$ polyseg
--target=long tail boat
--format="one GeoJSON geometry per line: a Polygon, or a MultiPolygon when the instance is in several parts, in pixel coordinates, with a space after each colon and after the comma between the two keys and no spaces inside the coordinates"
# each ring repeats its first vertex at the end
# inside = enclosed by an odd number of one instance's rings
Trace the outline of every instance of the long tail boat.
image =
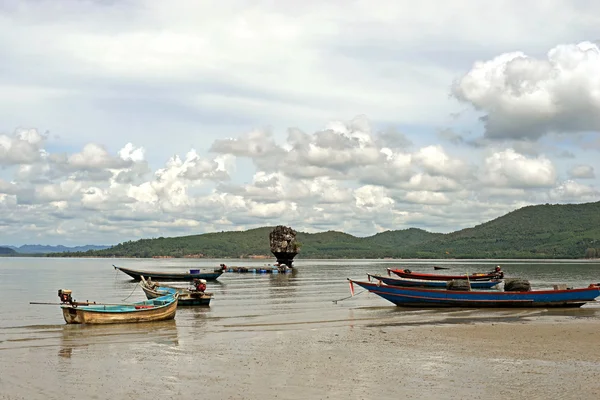
{"type": "Polygon", "coordinates": [[[175,317],[178,300],[178,294],[171,294],[150,300],[128,304],[97,304],[88,302],[84,303],[74,301],[71,297],[71,290],[61,290],[58,291],[61,299],[61,307],[64,319],[67,324],[106,324],[127,323],[148,322],[168,320],[175,317]]]}
{"type": "Polygon", "coordinates": [[[459,307],[482,308],[501,308],[518,307],[522,308],[543,307],[580,307],[589,302],[593,302],[600,294],[600,283],[590,285],[586,288],[543,290],[535,290],[520,292],[484,291],[460,291],[402,287],[386,285],[381,283],[360,282],[349,279],[351,292],[354,293],[353,285],[355,284],[399,306],[410,307],[459,307]]]}
{"type": "Polygon", "coordinates": [[[212,293],[202,292],[202,291],[172,286],[161,284],[147,280],[142,276],[141,286],[148,299],[153,299],[161,297],[161,296],[179,294],[178,302],[178,306],[208,306],[212,297],[212,293]]]}
{"type": "Polygon", "coordinates": [[[428,273],[414,272],[408,269],[394,269],[388,268],[388,274],[393,273],[402,278],[427,280],[448,281],[453,280],[468,279],[471,281],[489,281],[493,279],[498,279],[503,278],[503,273],[495,271],[488,273],[477,273],[469,275],[454,275],[432,274],[428,273]]]}
{"type": "MultiPolygon", "coordinates": [[[[429,280],[402,278],[394,278],[370,274],[367,274],[369,278],[369,282],[373,278],[391,286],[414,287],[422,287],[431,288],[446,289],[449,281],[443,280],[429,280]]],[[[490,289],[502,282],[501,280],[492,280],[488,281],[476,281],[470,282],[470,287],[473,289],[490,289]]],[[[466,280],[466,277],[463,277],[462,280],[466,280]]]]}
{"type": "Polygon", "coordinates": [[[204,272],[194,269],[184,272],[156,271],[143,271],[120,267],[113,265],[114,268],[130,276],[136,281],[140,281],[142,275],[156,281],[192,281],[193,279],[216,280],[224,273],[222,268],[212,270],[214,271],[204,272]]]}

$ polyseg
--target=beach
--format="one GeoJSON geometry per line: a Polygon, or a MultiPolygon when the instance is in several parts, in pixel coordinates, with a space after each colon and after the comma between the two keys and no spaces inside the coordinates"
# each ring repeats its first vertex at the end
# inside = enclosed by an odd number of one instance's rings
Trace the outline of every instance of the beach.
{"type": "MultiPolygon", "coordinates": [[[[306,267],[293,276],[278,276],[230,274],[208,288],[216,294],[211,307],[179,309],[175,320],[156,323],[103,326],[66,325],[55,307],[21,307],[17,313],[9,313],[7,304],[0,305],[3,317],[0,329],[0,399],[143,399],[157,397],[232,399],[458,399],[471,398],[596,399],[600,394],[600,303],[573,309],[404,309],[364,291],[349,298],[348,285],[340,278],[381,270],[381,265],[360,261],[354,265],[342,262],[306,267]]],[[[60,288],[65,280],[77,299],[80,293],[91,293],[91,298],[139,299],[142,295],[130,280],[105,270],[103,260],[90,260],[70,266],[49,261],[36,265],[36,273],[45,276],[44,282],[60,288]]],[[[1,269],[4,289],[15,305],[30,297],[9,279],[35,283],[20,265],[16,270],[1,269]]],[[[571,281],[586,280],[600,270],[599,266],[571,267],[571,281]]],[[[529,278],[538,286],[553,270],[547,269],[529,278]]],[[[508,272],[523,274],[516,265],[508,272]]],[[[53,289],[47,299],[57,295],[53,289]]],[[[521,270],[536,270],[528,265],[521,270]]]]}

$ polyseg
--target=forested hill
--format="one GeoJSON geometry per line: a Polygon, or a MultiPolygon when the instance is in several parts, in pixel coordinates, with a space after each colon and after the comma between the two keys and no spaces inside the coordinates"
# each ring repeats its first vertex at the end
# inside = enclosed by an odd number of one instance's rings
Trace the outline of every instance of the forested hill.
{"type": "MultiPolygon", "coordinates": [[[[382,258],[386,257],[401,258],[579,258],[600,256],[600,202],[582,204],[554,205],[541,205],[525,207],[483,224],[447,234],[432,233],[416,228],[384,232],[365,238],[356,237],[345,233],[332,231],[312,234],[299,232],[297,238],[302,247],[297,258],[382,258]]],[[[125,242],[108,249],[74,253],[51,254],[55,256],[145,257],[161,256],[184,257],[194,256],[203,257],[245,257],[256,255],[271,257],[269,249],[269,234],[274,227],[265,227],[250,230],[214,233],[180,237],[148,239],[125,242]]]]}

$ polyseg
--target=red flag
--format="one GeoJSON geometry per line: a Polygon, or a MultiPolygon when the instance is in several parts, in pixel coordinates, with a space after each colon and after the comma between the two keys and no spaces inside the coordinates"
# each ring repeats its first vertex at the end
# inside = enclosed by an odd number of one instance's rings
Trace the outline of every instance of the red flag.
{"type": "Polygon", "coordinates": [[[354,296],[354,291],[353,282],[351,281],[349,281],[351,296],[354,296]]]}

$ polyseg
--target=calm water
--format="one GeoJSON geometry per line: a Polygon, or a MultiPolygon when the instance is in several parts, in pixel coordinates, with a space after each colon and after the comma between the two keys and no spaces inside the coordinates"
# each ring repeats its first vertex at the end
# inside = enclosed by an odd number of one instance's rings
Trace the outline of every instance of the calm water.
{"type": "MultiPolygon", "coordinates": [[[[212,381],[204,390],[218,398],[247,398],[260,396],[243,396],[244,390],[255,390],[226,379],[224,371],[232,370],[247,372],[254,362],[287,332],[300,333],[307,343],[320,343],[317,352],[327,351],[327,342],[319,339],[323,335],[355,328],[404,324],[470,323],[474,320],[492,318],[508,321],[526,318],[565,319],[600,319],[600,306],[594,303],[575,310],[438,310],[401,309],[356,287],[356,296],[348,299],[349,287],[345,277],[366,280],[366,272],[385,275],[385,268],[407,266],[414,271],[434,272],[432,266],[443,264],[452,268],[447,273],[468,273],[488,271],[501,264],[507,277],[520,277],[530,280],[534,288],[550,287],[557,282],[577,287],[600,281],[600,262],[485,261],[451,262],[372,260],[296,260],[297,273],[289,274],[223,274],[218,282],[209,282],[207,291],[215,293],[210,307],[178,309],[175,320],[160,323],[104,326],[78,326],[65,324],[58,306],[29,305],[30,301],[58,303],[57,289],[72,289],[74,299],[104,302],[138,301],[146,299],[143,292],[128,276],[113,269],[112,265],[142,269],[166,269],[213,268],[222,262],[236,266],[262,266],[266,261],[214,260],[50,259],[44,258],[0,258],[0,287],[3,297],[0,308],[0,398],[59,398],[66,393],[68,398],[105,398],[109,395],[118,398],[138,398],[156,392],[187,397],[186,388],[201,376],[212,381]],[[131,385],[130,379],[135,379],[144,386],[131,385]],[[65,388],[64,379],[70,382],[65,388]]],[[[289,360],[279,360],[282,368],[289,368],[296,354],[290,348],[289,360]]],[[[288,392],[288,398],[300,398],[302,394],[293,395],[288,392]]],[[[277,365],[269,365],[267,371],[277,370],[277,365]]],[[[243,383],[254,375],[244,375],[243,383]]]]}

